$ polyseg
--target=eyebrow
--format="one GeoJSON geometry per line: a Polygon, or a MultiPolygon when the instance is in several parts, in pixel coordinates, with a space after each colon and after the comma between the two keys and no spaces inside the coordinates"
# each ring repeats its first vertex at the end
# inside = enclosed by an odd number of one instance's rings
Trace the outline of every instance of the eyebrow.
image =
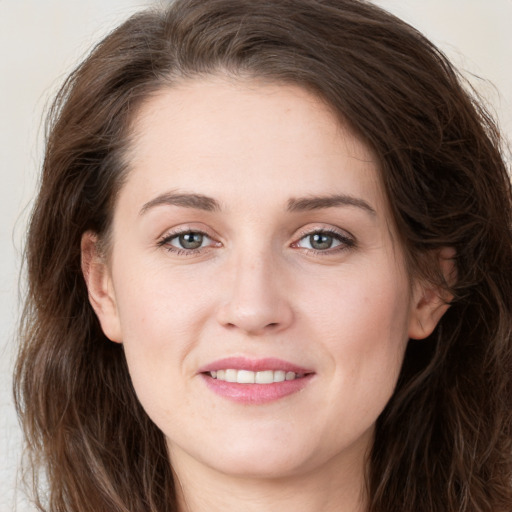
{"type": "Polygon", "coordinates": [[[320,196],[311,196],[300,198],[293,198],[289,200],[287,208],[289,212],[305,211],[343,206],[351,206],[363,209],[373,216],[377,215],[375,209],[362,199],[348,195],[342,194],[334,194],[336,195],[320,196]]]}
{"type": "MultiPolygon", "coordinates": [[[[290,212],[295,212],[306,211],[343,206],[351,206],[360,208],[375,216],[376,212],[367,202],[362,199],[343,194],[335,194],[337,195],[319,196],[310,196],[299,198],[292,198],[288,200],[287,209],[290,212]]],[[[167,192],[160,195],[144,204],[140,211],[140,215],[144,214],[149,210],[157,206],[166,205],[197,209],[212,212],[221,210],[220,203],[213,198],[201,194],[167,192]]]]}
{"type": "Polygon", "coordinates": [[[164,205],[177,206],[202,210],[210,212],[217,211],[221,209],[218,201],[210,197],[200,194],[180,193],[168,192],[160,195],[144,204],[140,211],[140,215],[142,215],[154,207],[164,205]]]}

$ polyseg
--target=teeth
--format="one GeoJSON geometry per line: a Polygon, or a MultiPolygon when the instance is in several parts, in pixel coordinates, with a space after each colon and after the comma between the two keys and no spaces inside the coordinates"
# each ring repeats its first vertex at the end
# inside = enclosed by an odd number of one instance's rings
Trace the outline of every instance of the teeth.
{"type": "Polygon", "coordinates": [[[233,371],[237,373],[236,382],[241,383],[246,383],[250,384],[255,383],[255,373],[251,371],[244,370],[240,370],[236,372],[236,370],[231,370],[233,371]]]}
{"type": "Polygon", "coordinates": [[[260,384],[268,384],[273,382],[274,380],[274,372],[270,370],[266,371],[264,371],[256,372],[255,377],[255,383],[260,384]]]}
{"type": "Polygon", "coordinates": [[[280,382],[292,380],[303,377],[304,375],[293,373],[295,372],[286,372],[282,370],[273,371],[269,370],[255,372],[246,370],[225,369],[227,370],[219,370],[210,372],[210,376],[215,379],[233,383],[250,384],[270,384],[276,382],[280,382]]]}
{"type": "Polygon", "coordinates": [[[237,371],[232,369],[227,369],[225,372],[225,380],[228,382],[237,382],[237,371]]]}
{"type": "MultiPolygon", "coordinates": [[[[286,377],[286,372],[284,371],[274,371],[273,374],[273,381],[276,382],[280,382],[285,381],[286,377]]],[[[291,374],[293,374],[293,378],[295,378],[295,374],[292,372],[288,372],[291,374]]]]}

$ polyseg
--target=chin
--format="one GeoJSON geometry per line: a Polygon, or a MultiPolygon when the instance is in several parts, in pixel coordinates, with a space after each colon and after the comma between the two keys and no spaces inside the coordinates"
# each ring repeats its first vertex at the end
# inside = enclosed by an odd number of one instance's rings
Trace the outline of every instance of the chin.
{"type": "Polygon", "coordinates": [[[267,451],[259,450],[255,453],[251,452],[242,456],[240,453],[229,455],[221,461],[217,461],[210,466],[219,472],[241,478],[254,479],[277,479],[290,477],[310,471],[309,465],[310,457],[298,457],[290,449],[282,453],[276,454],[275,452],[271,454],[267,451]]]}
{"type": "Polygon", "coordinates": [[[192,446],[182,446],[178,448],[168,441],[172,462],[176,461],[183,456],[222,474],[251,479],[272,479],[289,477],[305,471],[318,454],[304,446],[303,442],[298,444],[288,441],[281,436],[275,436],[270,438],[254,435],[249,438],[245,436],[237,438],[232,432],[227,438],[214,440],[210,443],[196,443],[192,446]]]}

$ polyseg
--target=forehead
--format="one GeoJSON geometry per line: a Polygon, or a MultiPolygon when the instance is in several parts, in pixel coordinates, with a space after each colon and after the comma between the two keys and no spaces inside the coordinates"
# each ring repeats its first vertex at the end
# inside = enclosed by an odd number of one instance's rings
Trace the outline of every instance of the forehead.
{"type": "Polygon", "coordinates": [[[129,166],[128,184],[139,194],[148,197],[161,193],[163,188],[191,188],[205,194],[227,200],[251,187],[251,196],[269,200],[269,190],[275,200],[280,194],[282,201],[308,194],[347,193],[363,195],[377,203],[384,202],[376,159],[371,150],[345,126],[324,102],[309,92],[297,86],[258,83],[254,81],[231,80],[223,77],[211,77],[207,79],[184,81],[171,87],[164,87],[148,98],[139,110],[132,124],[132,135],[127,158],[129,166]]]}

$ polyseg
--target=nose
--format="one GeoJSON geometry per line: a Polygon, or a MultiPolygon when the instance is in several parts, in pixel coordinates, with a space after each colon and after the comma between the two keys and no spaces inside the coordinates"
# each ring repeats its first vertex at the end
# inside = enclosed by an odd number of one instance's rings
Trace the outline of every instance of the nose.
{"type": "Polygon", "coordinates": [[[287,328],[293,322],[293,312],[282,277],[282,274],[270,255],[261,254],[245,257],[241,256],[229,270],[229,276],[226,280],[227,285],[224,302],[219,307],[217,317],[220,324],[231,329],[239,329],[249,335],[262,335],[279,332],[287,328]]]}

